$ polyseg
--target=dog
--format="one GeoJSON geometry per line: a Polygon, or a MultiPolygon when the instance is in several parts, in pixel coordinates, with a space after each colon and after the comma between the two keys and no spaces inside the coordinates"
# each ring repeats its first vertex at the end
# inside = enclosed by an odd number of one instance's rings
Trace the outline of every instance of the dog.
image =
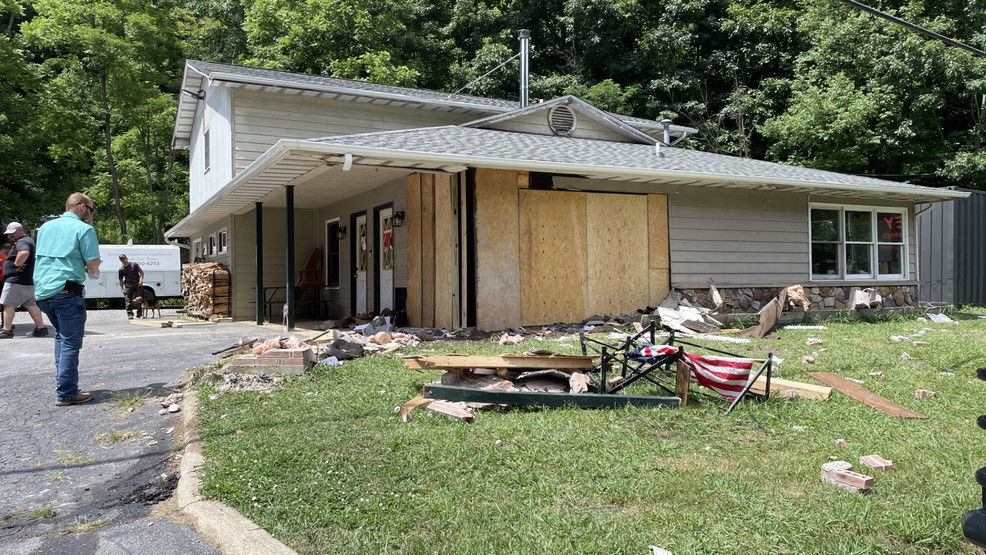
{"type": "Polygon", "coordinates": [[[153,317],[154,311],[158,312],[156,317],[161,318],[161,311],[159,303],[157,299],[146,299],[142,296],[134,297],[133,302],[141,307],[137,316],[137,317],[145,319],[153,317]]]}

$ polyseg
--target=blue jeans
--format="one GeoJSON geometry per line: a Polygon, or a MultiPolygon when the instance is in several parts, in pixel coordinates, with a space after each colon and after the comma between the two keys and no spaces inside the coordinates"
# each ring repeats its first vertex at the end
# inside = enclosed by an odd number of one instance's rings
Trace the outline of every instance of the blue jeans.
{"type": "Polygon", "coordinates": [[[79,353],[83,343],[84,329],[87,316],[84,299],[80,296],[73,293],[61,293],[36,302],[47,316],[55,330],[54,345],[54,353],[56,372],[56,392],[57,400],[70,400],[80,393],[78,387],[78,371],[79,353]]]}

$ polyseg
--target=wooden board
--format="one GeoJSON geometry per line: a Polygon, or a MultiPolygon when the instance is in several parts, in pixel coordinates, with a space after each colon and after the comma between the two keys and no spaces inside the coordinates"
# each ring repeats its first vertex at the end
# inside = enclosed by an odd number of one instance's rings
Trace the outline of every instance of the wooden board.
{"type": "Polygon", "coordinates": [[[404,359],[406,368],[417,369],[461,369],[484,368],[539,369],[578,370],[593,368],[595,357],[591,356],[559,355],[560,356],[508,355],[470,355],[448,354],[446,355],[423,355],[404,359]]]}
{"type": "Polygon", "coordinates": [[[587,265],[585,193],[521,189],[519,193],[520,231],[520,271],[521,325],[540,325],[558,322],[578,322],[586,317],[586,299],[587,265]]]}
{"type": "Polygon", "coordinates": [[[408,271],[406,310],[411,326],[421,326],[421,269],[422,260],[421,243],[422,224],[421,217],[421,175],[416,173],[407,176],[407,204],[405,222],[408,243],[407,258],[408,271]]]}
{"type": "Polygon", "coordinates": [[[649,300],[648,305],[655,306],[662,301],[670,291],[670,263],[669,238],[668,200],[666,195],[653,194],[647,196],[648,208],[647,220],[649,283],[649,300]]]}
{"type": "MultiPolygon", "coordinates": [[[[828,399],[831,393],[831,387],[777,378],[771,378],[771,396],[780,396],[784,390],[794,390],[798,398],[817,400],[828,399]]],[[[766,377],[761,377],[750,387],[750,392],[757,394],[764,394],[766,390],[766,377]]]]}
{"type": "Polygon", "coordinates": [[[680,402],[678,397],[636,396],[617,394],[601,394],[581,393],[577,394],[542,392],[511,392],[495,390],[485,390],[468,387],[436,384],[425,384],[423,394],[427,398],[457,401],[490,403],[517,406],[575,406],[583,408],[607,408],[629,406],[679,408],[680,402]]]}
{"type": "Polygon", "coordinates": [[[432,402],[432,399],[427,399],[422,395],[418,395],[405,403],[400,407],[399,412],[400,417],[403,422],[408,422],[411,418],[411,414],[414,410],[423,406],[426,406],[432,402]]]}
{"type": "Polygon", "coordinates": [[[456,281],[455,263],[457,255],[455,248],[454,212],[451,175],[435,175],[434,180],[435,230],[434,249],[435,262],[434,309],[434,327],[453,329],[454,323],[456,289],[454,285],[456,281]]]}
{"type": "Polygon", "coordinates": [[[518,217],[517,195],[519,178],[517,172],[501,170],[477,169],[475,173],[475,229],[476,265],[475,287],[476,325],[482,329],[494,330],[517,326],[521,320],[518,217]]]}
{"type": "Polygon", "coordinates": [[[903,418],[924,419],[925,416],[876,394],[859,385],[852,382],[834,373],[816,372],[807,372],[809,376],[831,387],[854,400],[891,416],[903,418]]]}
{"type": "Polygon", "coordinates": [[[422,214],[421,218],[422,224],[422,238],[421,251],[422,255],[421,316],[421,326],[426,327],[434,327],[435,275],[435,233],[434,174],[422,174],[421,181],[422,214]]]}
{"type": "Polygon", "coordinates": [[[586,315],[623,313],[647,306],[650,295],[648,257],[641,255],[641,242],[648,229],[648,197],[638,195],[586,193],[586,231],[587,255],[586,315]]]}

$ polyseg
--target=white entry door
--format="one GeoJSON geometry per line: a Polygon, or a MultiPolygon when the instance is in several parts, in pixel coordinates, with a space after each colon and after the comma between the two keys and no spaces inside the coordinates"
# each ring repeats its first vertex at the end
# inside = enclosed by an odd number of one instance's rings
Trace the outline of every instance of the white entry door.
{"type": "Polygon", "coordinates": [[[356,261],[355,276],[355,305],[357,314],[362,314],[367,312],[367,268],[369,260],[368,228],[366,213],[360,215],[356,217],[355,242],[356,261]]]}
{"type": "Polygon", "coordinates": [[[394,310],[394,257],[393,234],[393,208],[379,210],[376,235],[377,239],[376,251],[378,258],[378,266],[381,272],[378,277],[380,298],[378,304],[380,311],[388,308],[394,310]]]}

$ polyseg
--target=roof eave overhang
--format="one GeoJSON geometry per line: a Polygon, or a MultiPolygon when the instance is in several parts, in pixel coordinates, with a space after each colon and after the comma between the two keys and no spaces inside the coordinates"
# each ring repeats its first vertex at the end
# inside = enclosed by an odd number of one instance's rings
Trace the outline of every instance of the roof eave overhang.
{"type": "MultiPolygon", "coordinates": [[[[184,91],[189,89],[192,79],[197,80],[200,87],[205,75],[186,62],[180,89],[178,93],[178,101],[173,128],[171,144],[172,149],[179,150],[189,149],[190,144],[191,132],[194,125],[194,119],[199,99],[193,97],[184,91]],[[183,130],[180,124],[184,118],[190,119],[187,131],[183,130]]],[[[198,92],[196,89],[190,92],[198,92]]]]}
{"type": "Polygon", "coordinates": [[[409,166],[429,165],[436,168],[452,166],[471,167],[577,175],[601,179],[623,179],[630,178],[640,181],[660,182],[687,181],[695,183],[721,184],[775,191],[793,190],[818,194],[864,193],[890,200],[928,203],[955,200],[968,197],[970,192],[928,188],[918,191],[867,185],[851,185],[767,177],[734,176],[693,172],[617,166],[591,165],[400,150],[288,139],[281,139],[194,212],[166,232],[167,238],[188,237],[183,228],[202,215],[219,209],[231,214],[243,210],[248,203],[256,201],[286,184],[280,183],[254,188],[254,200],[240,198],[234,203],[223,202],[226,198],[242,186],[293,153],[311,155],[311,169],[326,163],[326,157],[351,155],[369,161],[409,166]]]}
{"type": "Polygon", "coordinates": [[[315,84],[305,84],[284,80],[272,79],[241,75],[224,72],[213,72],[208,75],[209,85],[232,83],[289,89],[304,90],[346,96],[371,98],[435,108],[451,108],[471,112],[482,112],[493,113],[506,112],[516,109],[511,107],[466,102],[454,100],[445,100],[427,99],[398,94],[375,91],[315,84]]]}

